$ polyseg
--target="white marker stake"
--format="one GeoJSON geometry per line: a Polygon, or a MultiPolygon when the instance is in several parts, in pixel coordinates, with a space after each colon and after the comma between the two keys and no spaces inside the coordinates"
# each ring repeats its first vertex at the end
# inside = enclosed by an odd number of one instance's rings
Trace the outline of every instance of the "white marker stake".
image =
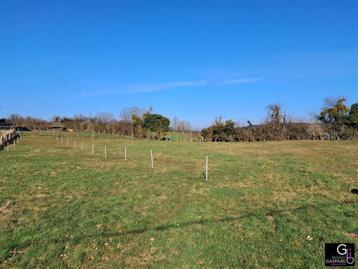
{"type": "Polygon", "coordinates": [[[107,158],[107,148],[105,144],[104,151],[105,158],[107,158]]]}
{"type": "Polygon", "coordinates": [[[206,156],[206,161],[205,172],[205,176],[207,182],[208,180],[208,156],[206,156]]]}
{"type": "Polygon", "coordinates": [[[127,148],[125,146],[124,155],[126,161],[127,159],[127,148]]]}
{"type": "Polygon", "coordinates": [[[61,143],[63,143],[63,137],[61,135],[61,143]]]}
{"type": "Polygon", "coordinates": [[[92,155],[94,155],[94,144],[92,142],[92,155]]]}
{"type": "Polygon", "coordinates": [[[151,167],[154,168],[154,164],[153,155],[152,149],[151,151],[151,167]]]}

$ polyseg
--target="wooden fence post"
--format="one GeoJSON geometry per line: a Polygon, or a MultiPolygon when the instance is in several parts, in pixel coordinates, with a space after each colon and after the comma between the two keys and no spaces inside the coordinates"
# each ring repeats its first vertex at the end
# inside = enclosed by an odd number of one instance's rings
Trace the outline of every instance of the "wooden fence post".
{"type": "Polygon", "coordinates": [[[206,160],[205,171],[205,178],[207,182],[208,180],[208,156],[206,156],[206,160]]]}
{"type": "Polygon", "coordinates": [[[154,168],[154,163],[153,154],[152,150],[150,151],[151,155],[151,168],[154,168]]]}

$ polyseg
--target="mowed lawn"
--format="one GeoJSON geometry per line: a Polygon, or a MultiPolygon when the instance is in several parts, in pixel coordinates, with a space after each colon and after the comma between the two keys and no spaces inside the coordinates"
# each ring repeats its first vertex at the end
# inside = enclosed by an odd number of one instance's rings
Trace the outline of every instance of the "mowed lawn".
{"type": "Polygon", "coordinates": [[[358,188],[358,141],[299,141],[248,143],[165,142],[127,139],[108,136],[93,139],[95,155],[91,154],[92,137],[69,135],[62,141],[49,135],[33,137],[28,133],[16,147],[0,153],[0,268],[245,268],[324,268],[324,242],[351,242],[358,243],[358,196],[349,192],[350,188],[358,188]],[[205,183],[204,174],[205,156],[209,156],[209,180],[205,183]],[[154,169],[150,168],[150,149],[154,155],[154,169]],[[124,147],[127,147],[128,161],[124,161],[124,147]],[[105,144],[107,148],[107,158],[103,157],[105,144]]]}

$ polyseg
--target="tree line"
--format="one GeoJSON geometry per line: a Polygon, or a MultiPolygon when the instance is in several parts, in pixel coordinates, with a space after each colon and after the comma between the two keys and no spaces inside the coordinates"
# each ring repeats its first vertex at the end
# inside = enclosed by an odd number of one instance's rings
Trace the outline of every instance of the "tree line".
{"type": "Polygon", "coordinates": [[[202,129],[201,136],[204,141],[250,141],[294,140],[309,139],[313,140],[322,139],[336,140],[349,139],[357,135],[358,123],[358,103],[353,104],[350,108],[346,106],[344,98],[327,98],[319,115],[316,116],[317,123],[306,123],[287,119],[286,115],[282,112],[282,107],[277,104],[272,104],[267,107],[267,118],[262,124],[254,125],[249,121],[247,126],[243,127],[237,126],[234,121],[230,120],[225,121],[220,117],[216,118],[214,122],[210,127],[202,129]]]}
{"type": "Polygon", "coordinates": [[[18,127],[25,127],[33,130],[58,129],[86,132],[95,132],[115,134],[137,138],[166,139],[167,131],[186,132],[190,132],[196,135],[195,140],[208,141],[251,141],[294,140],[309,139],[313,140],[328,139],[334,140],[349,139],[357,135],[358,123],[358,102],[348,107],[344,98],[329,98],[324,101],[324,104],[319,114],[315,117],[317,121],[313,123],[302,122],[288,118],[280,105],[274,104],[267,106],[267,116],[265,121],[260,124],[252,124],[249,120],[246,126],[240,126],[232,120],[224,120],[220,117],[217,117],[212,125],[203,129],[199,132],[192,132],[190,125],[187,121],[180,120],[175,117],[171,122],[168,117],[155,113],[151,107],[147,109],[135,107],[126,108],[121,111],[119,119],[117,119],[110,113],[100,113],[95,116],[91,117],[80,115],[76,115],[72,117],[66,117],[54,116],[51,121],[30,117],[23,117],[14,113],[7,119],[0,121],[0,127],[5,124],[18,127]]]}
{"type": "Polygon", "coordinates": [[[28,128],[32,130],[41,130],[52,129],[72,131],[93,132],[116,134],[127,136],[131,136],[135,138],[143,138],[160,139],[169,131],[170,121],[168,118],[162,115],[154,113],[152,108],[146,109],[134,107],[130,108],[126,108],[121,112],[120,119],[116,119],[111,113],[100,113],[93,117],[89,117],[81,115],[76,115],[72,117],[66,117],[54,116],[51,121],[30,117],[25,117],[15,114],[11,115],[8,119],[4,120],[3,125],[5,125],[28,128]]]}

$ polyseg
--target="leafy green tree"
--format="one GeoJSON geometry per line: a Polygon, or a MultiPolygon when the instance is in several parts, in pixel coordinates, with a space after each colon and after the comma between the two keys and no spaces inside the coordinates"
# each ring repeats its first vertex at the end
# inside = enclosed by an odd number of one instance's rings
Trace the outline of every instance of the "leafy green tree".
{"type": "Polygon", "coordinates": [[[210,127],[202,129],[201,134],[203,141],[210,141],[212,138],[212,127],[210,127]]]}
{"type": "Polygon", "coordinates": [[[145,115],[144,113],[143,126],[144,128],[153,132],[156,132],[159,138],[160,138],[162,134],[169,131],[170,120],[166,117],[162,115],[158,114],[154,114],[146,113],[145,115]]]}
{"type": "Polygon", "coordinates": [[[141,117],[135,114],[132,114],[131,117],[131,125],[132,137],[143,137],[142,130],[143,121],[141,117]]]}
{"type": "Polygon", "coordinates": [[[329,99],[327,98],[319,116],[319,120],[325,124],[326,128],[330,135],[330,139],[339,139],[346,138],[347,130],[349,127],[349,122],[348,118],[349,114],[349,108],[345,104],[345,98],[335,99],[329,99]]]}
{"type": "Polygon", "coordinates": [[[216,142],[225,141],[233,141],[236,134],[236,132],[235,123],[231,120],[227,120],[224,122],[221,117],[217,117],[215,120],[214,124],[208,128],[202,129],[201,134],[205,140],[211,140],[216,142]]]}
{"type": "Polygon", "coordinates": [[[353,129],[353,135],[355,135],[357,130],[358,130],[358,103],[356,103],[352,105],[349,113],[349,118],[350,124],[353,129]]]}
{"type": "Polygon", "coordinates": [[[226,140],[229,141],[233,141],[234,139],[234,137],[236,133],[235,125],[234,121],[230,120],[226,120],[225,123],[224,128],[224,132],[226,136],[226,140]]]}
{"type": "Polygon", "coordinates": [[[225,141],[225,135],[224,130],[225,126],[223,122],[221,117],[217,117],[215,120],[214,124],[212,127],[212,137],[213,141],[217,142],[221,141],[225,141]]]}

